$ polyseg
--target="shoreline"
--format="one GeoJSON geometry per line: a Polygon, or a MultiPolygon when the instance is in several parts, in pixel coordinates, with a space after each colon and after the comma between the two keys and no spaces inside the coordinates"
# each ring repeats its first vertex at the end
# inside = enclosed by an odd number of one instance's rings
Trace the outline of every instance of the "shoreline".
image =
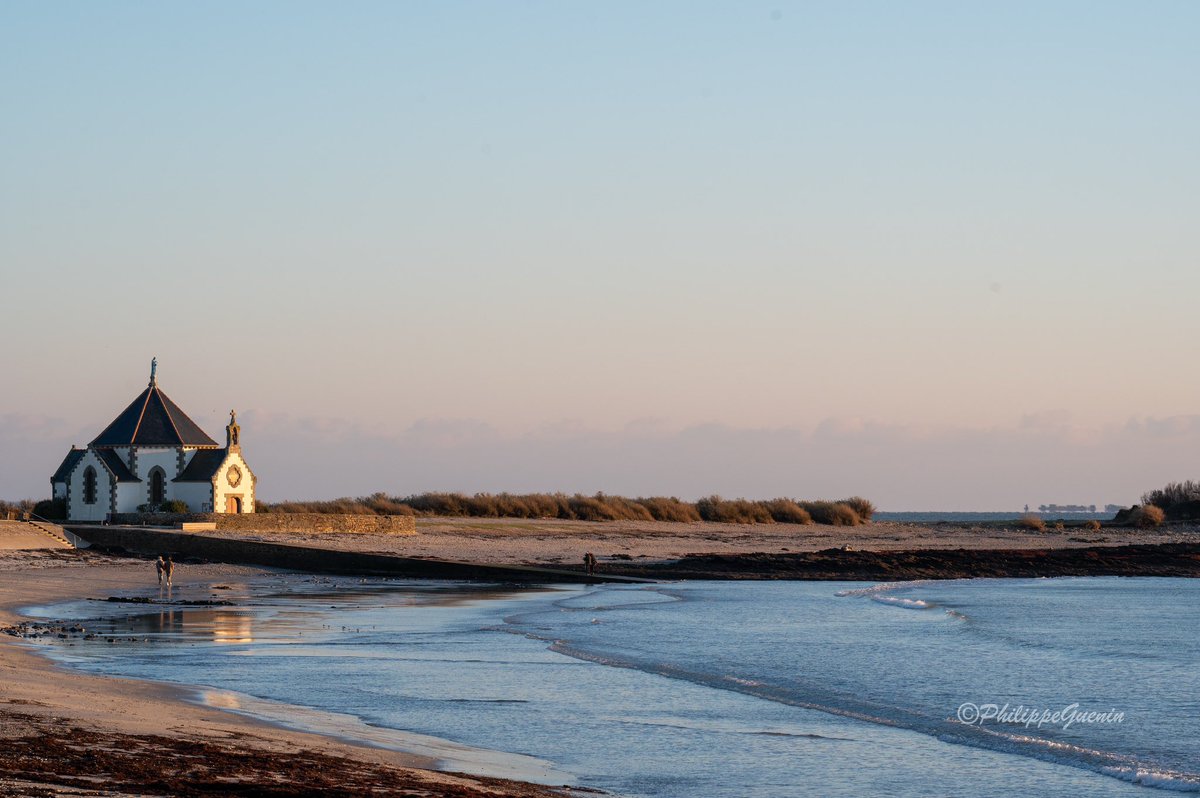
{"type": "MultiPolygon", "coordinates": [[[[438,771],[437,748],[423,756],[373,744],[368,735],[340,734],[318,724],[294,723],[194,701],[195,687],[76,672],[11,636],[0,635],[0,758],[0,796],[38,794],[50,787],[96,788],[95,773],[102,770],[112,794],[199,795],[189,784],[233,781],[227,794],[304,795],[316,790],[328,795],[409,794],[418,789],[432,796],[542,798],[594,791],[438,771]]],[[[496,523],[494,519],[428,532],[425,540],[299,533],[298,545],[393,555],[418,542],[436,554],[581,571],[575,550],[600,552],[602,572],[653,579],[787,579],[871,582],[982,577],[1101,576],[1200,576],[1200,539],[1193,528],[1171,528],[1145,533],[1111,529],[1084,540],[1075,529],[1051,534],[887,524],[832,529],[738,528],[735,536],[701,535],[593,523],[558,534],[545,525],[496,523]],[[858,549],[861,542],[885,539],[904,548],[858,549]],[[967,540],[968,545],[954,548],[943,544],[967,540]],[[667,548],[684,553],[664,557],[667,548]]],[[[155,586],[150,560],[111,556],[90,549],[0,551],[0,627],[33,620],[19,615],[19,609],[155,586]]],[[[281,573],[279,569],[213,563],[183,564],[179,588],[281,573]]]]}
{"type": "MultiPolygon", "coordinates": [[[[376,795],[409,795],[418,789],[432,796],[542,798],[572,794],[573,789],[436,770],[438,759],[326,734],[303,731],[258,717],[193,701],[188,686],[83,673],[62,665],[14,636],[0,635],[0,758],[0,796],[50,794],[51,788],[89,789],[93,794],[210,795],[212,782],[219,782],[228,795],[357,795],[374,789],[376,795]],[[191,786],[208,782],[209,790],[191,786]]],[[[88,597],[87,593],[151,586],[154,577],[147,563],[79,552],[70,557],[38,551],[19,551],[0,558],[0,626],[29,622],[20,609],[88,597]]],[[[185,586],[271,573],[264,569],[224,565],[188,565],[185,586]]]]}
{"type": "Polygon", "coordinates": [[[1097,531],[1074,525],[1033,532],[1013,523],[971,523],[874,521],[858,526],[847,526],[609,521],[571,521],[543,519],[419,517],[415,536],[320,533],[307,530],[239,532],[220,531],[200,533],[217,540],[242,540],[435,560],[469,561],[501,565],[524,565],[579,570],[584,552],[593,551],[601,564],[670,561],[696,555],[787,554],[849,548],[861,551],[892,552],[933,549],[1029,550],[1165,544],[1200,544],[1200,523],[1173,523],[1150,529],[1106,525],[1097,531]]]}
{"type": "Polygon", "coordinates": [[[744,579],[880,580],[1080,576],[1143,576],[1200,577],[1200,525],[1179,523],[1146,530],[1114,526],[1093,529],[1074,527],[1033,531],[1011,524],[971,524],[874,522],[854,527],[653,522],[585,522],[552,520],[419,518],[417,535],[342,534],[307,531],[193,532],[146,527],[108,527],[97,529],[93,541],[112,546],[111,551],[174,551],[181,556],[257,565],[270,564],[316,573],[391,575],[404,578],[536,583],[615,580],[744,579]],[[595,576],[587,577],[582,560],[588,551],[597,557],[595,576]]]}
{"type": "Polygon", "coordinates": [[[695,554],[670,562],[614,562],[605,564],[604,573],[652,579],[875,581],[943,580],[969,578],[1012,578],[1099,577],[1103,576],[1200,578],[1200,544],[1162,543],[1137,545],[1020,549],[928,549],[893,551],[863,551],[851,549],[827,549],[814,552],[743,554],[695,554]]]}

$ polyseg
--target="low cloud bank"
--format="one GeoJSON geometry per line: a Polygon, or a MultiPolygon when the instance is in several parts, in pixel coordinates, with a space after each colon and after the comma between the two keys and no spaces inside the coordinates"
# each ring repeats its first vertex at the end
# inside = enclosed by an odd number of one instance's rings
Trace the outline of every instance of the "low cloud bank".
{"type": "MultiPolygon", "coordinates": [[[[622,495],[673,495],[689,499],[711,494],[750,498],[864,495],[882,509],[1018,509],[1026,503],[1133,503],[1142,492],[1170,481],[1197,477],[1195,452],[1200,450],[1200,415],[1138,420],[1101,429],[1079,429],[1057,415],[1025,417],[1012,427],[980,429],[918,427],[832,419],[807,430],[738,428],[714,424],[672,429],[648,421],[609,431],[559,424],[516,436],[475,420],[422,420],[399,432],[381,431],[342,420],[304,419],[250,412],[241,415],[247,457],[260,476],[259,494],[267,500],[326,498],[383,491],[395,494],[442,491],[610,493],[622,495]]],[[[49,492],[49,476],[79,432],[54,419],[6,416],[0,429],[0,497],[40,497],[49,492]]]]}

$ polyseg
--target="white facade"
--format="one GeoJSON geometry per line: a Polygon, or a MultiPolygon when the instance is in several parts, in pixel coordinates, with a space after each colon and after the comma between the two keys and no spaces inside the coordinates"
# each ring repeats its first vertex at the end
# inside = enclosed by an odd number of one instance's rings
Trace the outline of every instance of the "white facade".
{"type": "Polygon", "coordinates": [[[174,498],[186,503],[191,510],[197,512],[213,512],[213,507],[212,497],[213,491],[211,483],[194,482],[174,483],[174,498]]]}
{"type": "Polygon", "coordinates": [[[255,512],[257,478],[251,470],[238,447],[214,450],[220,457],[212,476],[202,481],[193,480],[179,481],[198,450],[186,447],[156,447],[130,447],[122,452],[114,452],[128,469],[128,474],[115,473],[97,449],[89,447],[64,480],[52,482],[53,498],[67,500],[68,519],[75,521],[104,521],[110,513],[136,513],[167,502],[183,501],[191,512],[255,512]],[[153,501],[155,471],[161,474],[162,495],[158,502],[153,501]],[[91,478],[93,488],[87,487],[91,478]],[[128,467],[131,460],[135,467],[128,467]]]}
{"type": "Polygon", "coordinates": [[[117,484],[115,477],[96,451],[89,449],[78,462],[69,476],[66,486],[66,493],[68,497],[68,516],[69,520],[92,521],[103,521],[114,509],[114,494],[117,484]]]}
{"type": "Polygon", "coordinates": [[[132,513],[159,510],[166,502],[184,502],[189,512],[252,513],[255,508],[255,488],[257,480],[241,453],[240,429],[232,412],[224,448],[211,439],[157,388],[153,370],[150,386],[85,449],[72,449],[51,480],[53,497],[66,502],[67,518],[72,521],[101,522],[114,513],[132,513]]]}
{"type": "Polygon", "coordinates": [[[214,478],[213,485],[213,505],[217,512],[232,512],[251,513],[255,512],[255,478],[238,449],[229,452],[214,478]]]}

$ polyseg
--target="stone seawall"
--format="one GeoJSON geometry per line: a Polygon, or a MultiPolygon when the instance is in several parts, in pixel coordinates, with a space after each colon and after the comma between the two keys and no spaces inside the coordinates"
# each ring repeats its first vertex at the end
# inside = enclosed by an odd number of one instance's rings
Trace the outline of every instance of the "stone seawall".
{"type": "Polygon", "coordinates": [[[329,533],[407,535],[416,534],[414,517],[394,515],[389,516],[348,514],[297,513],[259,513],[237,514],[207,513],[124,513],[111,516],[111,525],[124,525],[177,526],[182,523],[205,522],[215,523],[217,530],[246,532],[287,531],[329,533]]]}

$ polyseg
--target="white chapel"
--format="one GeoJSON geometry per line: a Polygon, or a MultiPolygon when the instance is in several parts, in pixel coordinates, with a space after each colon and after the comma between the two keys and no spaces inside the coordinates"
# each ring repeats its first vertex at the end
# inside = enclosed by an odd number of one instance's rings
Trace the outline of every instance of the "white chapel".
{"type": "Polygon", "coordinates": [[[243,459],[236,413],[231,411],[224,448],[211,438],[157,387],[157,361],[152,362],[149,386],[84,449],[73,447],[51,479],[53,499],[65,499],[68,521],[104,521],[110,514],[157,510],[169,502],[183,502],[190,512],[254,513],[256,477],[243,459]]]}

